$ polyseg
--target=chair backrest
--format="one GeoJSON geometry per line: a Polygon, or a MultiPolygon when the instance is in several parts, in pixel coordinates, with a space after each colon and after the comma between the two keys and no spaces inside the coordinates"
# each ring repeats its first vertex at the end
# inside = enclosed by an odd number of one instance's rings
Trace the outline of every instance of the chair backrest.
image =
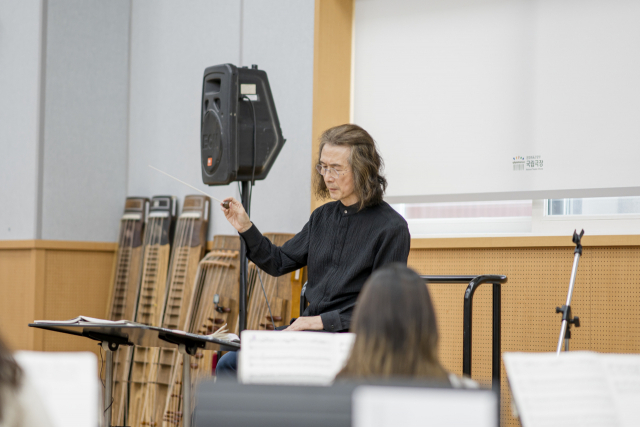
{"type": "Polygon", "coordinates": [[[308,305],[308,300],[307,300],[305,295],[306,291],[307,282],[306,281],[302,287],[300,297],[300,316],[302,316],[304,312],[304,311],[308,305]]]}

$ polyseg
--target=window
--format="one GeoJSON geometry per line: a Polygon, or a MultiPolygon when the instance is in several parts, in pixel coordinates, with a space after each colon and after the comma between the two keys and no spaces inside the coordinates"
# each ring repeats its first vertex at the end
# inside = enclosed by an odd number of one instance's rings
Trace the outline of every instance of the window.
{"type": "Polygon", "coordinates": [[[603,197],[601,198],[582,198],[560,199],[548,199],[546,204],[545,215],[550,216],[583,215],[595,216],[598,215],[617,215],[640,214],[640,197],[603,197]]]}
{"type": "Polygon", "coordinates": [[[396,204],[392,206],[407,220],[412,237],[443,237],[522,234],[531,233],[532,215],[532,200],[518,200],[516,201],[496,201],[396,204]]]}

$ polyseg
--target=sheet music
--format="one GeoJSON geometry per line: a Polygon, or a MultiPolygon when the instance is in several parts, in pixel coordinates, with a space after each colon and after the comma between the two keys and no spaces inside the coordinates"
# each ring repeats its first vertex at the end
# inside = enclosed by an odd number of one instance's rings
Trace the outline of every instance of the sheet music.
{"type": "Polygon", "coordinates": [[[555,353],[505,353],[503,357],[510,385],[524,427],[542,427],[564,425],[623,426],[640,426],[640,412],[636,408],[640,399],[640,356],[630,355],[602,355],[590,352],[565,352],[558,357],[555,353]]]}
{"type": "Polygon", "coordinates": [[[239,380],[244,383],[328,385],[334,380],[335,376],[345,364],[355,337],[353,333],[296,332],[254,331],[242,331],[241,339],[242,345],[238,361],[239,368],[238,375],[239,380]]]}
{"type": "Polygon", "coordinates": [[[127,320],[112,321],[110,320],[101,319],[85,316],[79,316],[73,319],[67,320],[37,320],[33,322],[36,324],[48,323],[67,324],[78,324],[82,322],[100,324],[109,324],[118,325],[133,324],[134,322],[127,320]]]}
{"type": "Polygon", "coordinates": [[[95,354],[88,352],[42,352],[20,351],[15,353],[14,357],[38,392],[54,426],[59,427],[79,426],[94,427],[100,423],[100,384],[98,378],[98,363],[95,354]]]}
{"type": "Polygon", "coordinates": [[[496,394],[488,390],[462,390],[398,387],[362,386],[354,390],[352,401],[353,427],[381,427],[396,426],[409,427],[428,426],[467,427],[497,427],[499,423],[498,399],[496,394]]]}
{"type": "Polygon", "coordinates": [[[614,400],[617,406],[620,419],[622,426],[640,426],[640,355],[616,354],[602,354],[600,357],[603,363],[606,374],[610,384],[614,400]]]}

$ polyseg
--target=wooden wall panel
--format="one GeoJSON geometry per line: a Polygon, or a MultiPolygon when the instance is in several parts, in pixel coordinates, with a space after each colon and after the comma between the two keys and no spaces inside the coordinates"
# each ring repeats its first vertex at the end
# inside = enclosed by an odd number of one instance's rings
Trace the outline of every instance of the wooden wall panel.
{"type": "Polygon", "coordinates": [[[42,279],[36,259],[37,251],[30,249],[8,249],[0,251],[0,334],[8,345],[13,349],[35,349],[42,346],[40,341],[36,346],[34,341],[42,336],[26,326],[28,322],[34,321],[34,317],[42,314],[41,308],[37,310],[35,299],[37,286],[42,287],[42,279]]]}
{"type": "MultiPolygon", "coordinates": [[[[315,0],[314,45],[313,105],[312,134],[312,148],[311,173],[316,174],[315,167],[319,145],[319,137],[326,129],[349,122],[350,118],[351,55],[354,0],[315,0]]],[[[317,200],[312,193],[311,198],[311,211],[329,200],[317,200]]]]}
{"type": "Polygon", "coordinates": [[[36,350],[69,351],[88,350],[98,354],[97,347],[85,339],[29,328],[27,324],[40,319],[67,319],[82,315],[104,317],[104,308],[114,256],[115,244],[86,242],[63,242],[31,240],[27,241],[0,241],[0,333],[14,350],[36,350]]]}
{"type": "MultiPolygon", "coordinates": [[[[475,274],[506,274],[509,282],[502,287],[502,351],[546,352],[555,351],[560,327],[560,315],[555,313],[555,307],[565,304],[574,256],[572,247],[547,247],[535,245],[528,247],[477,247],[473,241],[470,248],[432,247],[421,249],[413,247],[408,264],[421,274],[435,275],[440,274],[470,275],[475,274]]],[[[574,315],[580,316],[581,328],[573,329],[571,350],[589,350],[601,352],[640,353],[640,246],[602,247],[585,247],[579,266],[572,304],[574,315]]],[[[434,303],[440,330],[440,356],[445,368],[461,375],[462,370],[462,326],[464,285],[429,284],[434,303]]],[[[492,287],[485,283],[474,295],[472,377],[484,385],[490,385],[491,369],[491,317],[492,287]]],[[[519,426],[519,421],[511,417],[509,392],[503,365],[502,370],[502,425],[519,426]]]]}
{"type": "MultiPolygon", "coordinates": [[[[44,318],[50,320],[62,320],[71,319],[80,315],[103,318],[105,303],[108,297],[111,273],[114,260],[114,252],[56,250],[47,250],[45,260],[46,274],[44,318]]],[[[97,353],[98,344],[85,338],[48,332],[44,336],[44,344],[43,349],[47,351],[92,351],[97,353]]]]}

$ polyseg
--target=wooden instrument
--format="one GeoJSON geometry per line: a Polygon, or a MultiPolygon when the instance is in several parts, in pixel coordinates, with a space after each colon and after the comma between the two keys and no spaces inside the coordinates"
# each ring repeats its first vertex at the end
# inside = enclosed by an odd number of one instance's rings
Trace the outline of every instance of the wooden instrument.
{"type": "MultiPolygon", "coordinates": [[[[187,316],[199,263],[205,251],[210,208],[210,197],[189,195],[185,197],[182,212],[177,222],[169,269],[167,289],[164,301],[160,326],[166,328],[184,330],[187,326],[187,316]]],[[[132,410],[128,426],[160,426],[165,405],[170,387],[173,368],[178,365],[178,351],[174,349],[147,349],[139,347],[134,358],[135,372],[132,372],[132,384],[139,384],[132,388],[131,403],[132,410]]]]}
{"type": "MultiPolygon", "coordinates": [[[[236,332],[239,306],[238,302],[239,264],[239,255],[240,241],[238,236],[215,236],[212,251],[208,253],[199,265],[187,320],[189,332],[205,335],[212,334],[222,327],[232,332],[236,332]]],[[[171,385],[164,408],[163,427],[175,427],[181,425],[184,411],[182,404],[182,371],[183,356],[180,354],[171,374],[171,385]]],[[[194,357],[190,359],[192,385],[200,379],[212,376],[212,364],[215,351],[198,349],[194,357]]]]}
{"type": "MultiPolygon", "coordinates": [[[[166,292],[166,282],[171,250],[171,244],[176,226],[177,200],[174,196],[155,196],[152,200],[145,234],[144,247],[143,267],[136,318],[136,322],[154,326],[160,325],[166,292]]],[[[128,425],[139,418],[142,402],[140,396],[144,394],[152,368],[157,368],[157,360],[158,348],[136,347],[133,351],[133,357],[129,385],[128,425]]]]}
{"type": "MultiPolygon", "coordinates": [[[[291,319],[292,286],[290,274],[278,277],[271,276],[261,270],[254,264],[250,262],[248,280],[248,310],[247,329],[254,330],[272,330],[276,327],[288,325],[291,319]]],[[[292,238],[294,234],[276,233],[269,233],[264,235],[274,244],[280,246],[292,238]]]]}
{"type": "MultiPolygon", "coordinates": [[[[148,198],[130,197],[125,200],[124,214],[121,218],[117,251],[107,313],[107,320],[133,320],[135,316],[139,282],[142,262],[143,244],[143,235],[149,209],[149,202],[148,198]]],[[[114,425],[125,425],[127,408],[127,388],[132,352],[131,347],[125,346],[118,349],[114,355],[112,418],[114,425]]]]}
{"type": "Polygon", "coordinates": [[[145,198],[128,197],[126,201],[124,214],[121,219],[114,275],[110,295],[110,304],[108,309],[107,320],[131,320],[135,318],[135,312],[143,246],[143,233],[147,218],[149,207],[149,200],[145,198]]]}

